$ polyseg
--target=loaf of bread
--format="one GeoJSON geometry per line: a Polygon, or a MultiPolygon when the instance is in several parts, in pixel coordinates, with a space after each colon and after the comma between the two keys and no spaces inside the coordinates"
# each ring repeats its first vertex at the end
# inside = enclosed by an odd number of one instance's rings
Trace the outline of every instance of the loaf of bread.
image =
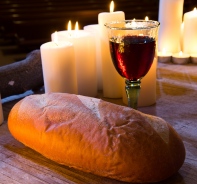
{"type": "Polygon", "coordinates": [[[28,96],[17,103],[12,109],[9,115],[8,122],[8,126],[11,133],[18,141],[42,154],[46,157],[58,163],[97,175],[127,182],[144,183],[161,181],[169,177],[178,171],[184,162],[185,156],[185,150],[184,145],[180,137],[172,127],[165,121],[158,117],[144,114],[131,108],[117,105],[98,99],[77,95],[58,93],[49,93],[51,94],[34,95],[28,96]]]}

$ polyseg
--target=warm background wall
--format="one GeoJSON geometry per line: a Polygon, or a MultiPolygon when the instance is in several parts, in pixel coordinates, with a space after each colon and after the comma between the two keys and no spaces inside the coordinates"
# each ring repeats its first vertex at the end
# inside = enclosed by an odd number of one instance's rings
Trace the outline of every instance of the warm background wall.
{"type": "MultiPolygon", "coordinates": [[[[1,49],[0,58],[0,66],[20,59],[25,54],[35,49],[39,49],[41,44],[50,40],[51,33],[65,29],[69,20],[73,22],[78,21],[81,29],[86,25],[98,23],[97,17],[100,12],[108,12],[109,8],[110,0],[70,0],[72,1],[64,0],[0,0],[0,51],[1,49]]],[[[115,0],[115,12],[120,10],[125,11],[126,19],[134,19],[132,18],[144,19],[146,15],[151,19],[158,20],[158,16],[159,0],[115,0]]],[[[191,11],[197,4],[192,0],[184,0],[184,12],[191,11]]]]}

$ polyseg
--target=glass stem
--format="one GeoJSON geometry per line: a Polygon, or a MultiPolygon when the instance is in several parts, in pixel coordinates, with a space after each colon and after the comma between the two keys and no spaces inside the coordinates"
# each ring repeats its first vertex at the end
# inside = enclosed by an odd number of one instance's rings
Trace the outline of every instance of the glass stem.
{"type": "Polygon", "coordinates": [[[128,101],[128,106],[132,108],[137,109],[138,101],[138,99],[140,91],[141,86],[140,85],[141,81],[139,80],[135,81],[131,81],[126,79],[125,82],[126,85],[125,88],[128,101]]]}

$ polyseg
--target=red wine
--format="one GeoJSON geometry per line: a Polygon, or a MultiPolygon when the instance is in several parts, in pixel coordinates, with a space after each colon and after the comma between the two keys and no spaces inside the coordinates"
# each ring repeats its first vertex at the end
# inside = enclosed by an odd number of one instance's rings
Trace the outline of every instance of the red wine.
{"type": "Polygon", "coordinates": [[[130,80],[135,81],[145,76],[149,70],[152,64],[154,58],[155,52],[155,45],[156,47],[155,41],[153,38],[146,36],[126,36],[122,38],[121,42],[118,42],[118,39],[114,38],[110,39],[110,50],[113,63],[116,69],[121,76],[125,78],[130,80]]]}

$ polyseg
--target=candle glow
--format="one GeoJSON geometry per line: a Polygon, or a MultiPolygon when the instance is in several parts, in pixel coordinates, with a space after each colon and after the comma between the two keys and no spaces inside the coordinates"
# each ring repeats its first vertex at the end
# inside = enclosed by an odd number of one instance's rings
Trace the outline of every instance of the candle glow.
{"type": "MultiPolygon", "coordinates": [[[[72,32],[72,24],[70,20],[69,20],[67,28],[68,34],[70,37],[74,37],[72,36],[77,37],[78,37],[79,26],[78,21],[76,21],[75,26],[74,32],[72,32]]],[[[54,36],[54,41],[55,39],[55,34],[54,36]]]]}
{"type": "Polygon", "coordinates": [[[78,21],[76,21],[75,27],[75,31],[78,31],[79,29],[78,21]]]}
{"type": "Polygon", "coordinates": [[[110,6],[110,12],[111,14],[114,10],[114,3],[115,2],[111,1],[110,6]]]}
{"type": "Polygon", "coordinates": [[[71,21],[69,20],[67,28],[68,31],[71,31],[72,28],[71,21]]]}
{"type": "Polygon", "coordinates": [[[157,53],[158,59],[159,62],[164,63],[170,62],[171,60],[172,53],[168,52],[166,48],[164,47],[161,52],[159,52],[157,53]]]}
{"type": "Polygon", "coordinates": [[[183,54],[183,52],[181,50],[179,53],[179,56],[182,56],[183,54]]]}
{"type": "Polygon", "coordinates": [[[148,16],[146,16],[145,19],[147,22],[149,20],[148,16]]]}

